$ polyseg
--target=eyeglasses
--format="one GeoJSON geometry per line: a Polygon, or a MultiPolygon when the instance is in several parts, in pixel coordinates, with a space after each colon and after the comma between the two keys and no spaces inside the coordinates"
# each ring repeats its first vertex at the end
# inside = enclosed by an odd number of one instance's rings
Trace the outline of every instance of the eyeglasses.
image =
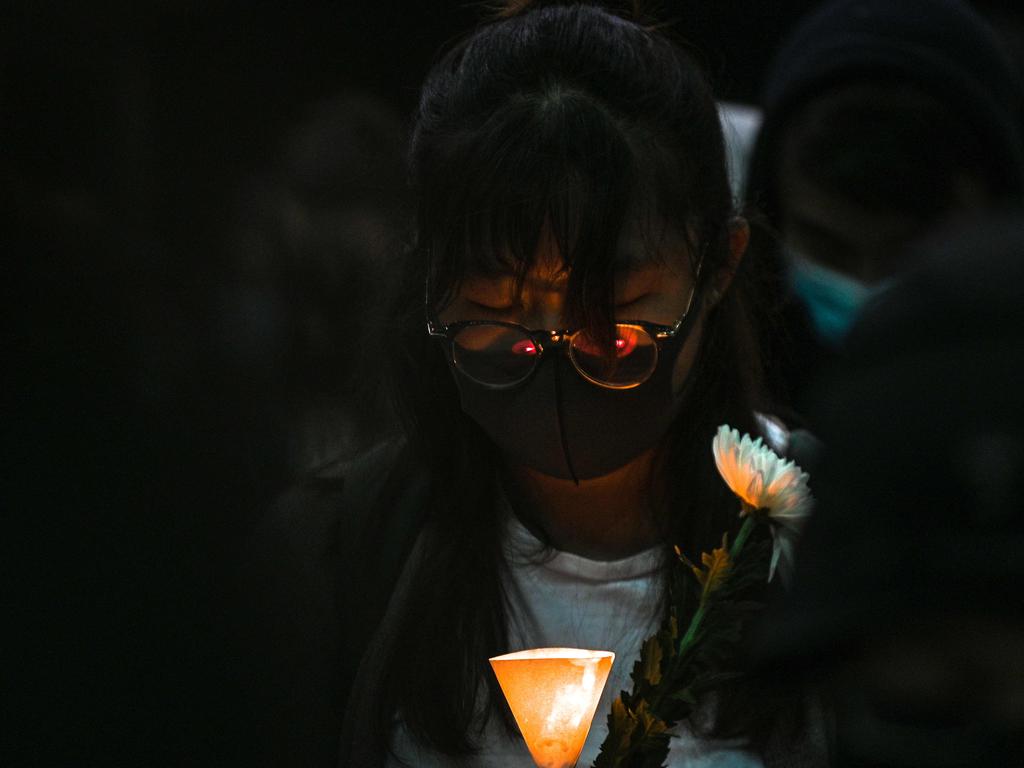
{"type": "Polygon", "coordinates": [[[643,383],[655,372],[662,343],[677,336],[684,327],[689,327],[696,288],[696,279],[682,317],[671,326],[642,321],[623,321],[614,324],[610,340],[600,341],[587,331],[529,329],[517,323],[468,319],[441,326],[428,316],[427,331],[430,336],[446,340],[451,361],[459,371],[477,383],[492,389],[504,389],[514,387],[529,378],[548,349],[567,348],[569,358],[578,373],[593,384],[610,389],[631,389],[643,383]]]}

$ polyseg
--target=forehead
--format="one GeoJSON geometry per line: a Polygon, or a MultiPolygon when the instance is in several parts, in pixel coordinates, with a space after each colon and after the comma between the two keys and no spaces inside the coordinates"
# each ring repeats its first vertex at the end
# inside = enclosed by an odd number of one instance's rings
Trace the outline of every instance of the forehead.
{"type": "MultiPolygon", "coordinates": [[[[686,238],[675,230],[662,226],[651,232],[632,225],[622,234],[616,247],[608,252],[608,257],[599,270],[611,275],[657,270],[686,271],[692,266],[690,258],[691,247],[686,238]]],[[[534,252],[526,259],[513,257],[509,252],[487,258],[480,258],[470,261],[465,277],[469,279],[497,279],[514,277],[524,284],[539,283],[555,286],[567,284],[574,266],[562,251],[550,228],[545,226],[541,231],[534,252]]],[[[575,261],[584,261],[590,270],[596,266],[587,254],[577,254],[575,261]]]]}

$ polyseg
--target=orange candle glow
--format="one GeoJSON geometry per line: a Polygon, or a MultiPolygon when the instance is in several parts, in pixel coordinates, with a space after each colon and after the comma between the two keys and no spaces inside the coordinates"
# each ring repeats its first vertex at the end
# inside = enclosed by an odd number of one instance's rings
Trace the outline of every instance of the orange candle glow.
{"type": "Polygon", "coordinates": [[[581,752],[614,659],[612,652],[562,648],[543,648],[522,651],[491,658],[491,665],[535,763],[541,768],[573,768],[581,752]]]}

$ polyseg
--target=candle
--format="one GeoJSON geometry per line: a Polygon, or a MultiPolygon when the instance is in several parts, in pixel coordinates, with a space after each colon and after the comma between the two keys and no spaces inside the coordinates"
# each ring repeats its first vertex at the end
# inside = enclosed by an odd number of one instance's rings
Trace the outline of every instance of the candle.
{"type": "Polygon", "coordinates": [[[573,768],[581,752],[614,659],[612,652],[564,648],[541,648],[506,654],[489,660],[534,761],[539,768],[573,768]]]}

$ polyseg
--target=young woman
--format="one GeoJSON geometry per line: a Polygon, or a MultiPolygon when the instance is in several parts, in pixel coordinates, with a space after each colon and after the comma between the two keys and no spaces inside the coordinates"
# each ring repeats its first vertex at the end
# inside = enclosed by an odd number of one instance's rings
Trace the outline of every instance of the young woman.
{"type": "MultiPolygon", "coordinates": [[[[706,80],[688,56],[663,33],[589,5],[517,2],[444,56],[425,83],[411,146],[412,180],[419,204],[415,246],[408,255],[391,326],[368,342],[391,348],[409,438],[400,447],[374,455],[347,475],[343,520],[366,519],[369,533],[359,544],[367,554],[340,590],[346,600],[390,589],[389,562],[401,561],[401,573],[380,627],[368,644],[348,706],[340,764],[356,766],[502,766],[529,763],[488,664],[488,657],[522,648],[557,645],[615,650],[617,661],[579,765],[590,765],[605,734],[610,701],[624,688],[642,643],[662,623],[666,558],[675,544],[694,557],[737,526],[737,503],[716,473],[710,445],[717,426],[726,423],[755,435],[771,431],[760,392],[762,376],[758,339],[765,300],[756,283],[756,264],[744,258],[750,227],[733,209],[718,113],[706,80]]],[[[797,765],[809,746],[782,739],[774,716],[739,684],[710,697],[673,740],[669,765],[797,765]]],[[[362,628],[377,621],[372,611],[347,615],[362,628]]]]}

